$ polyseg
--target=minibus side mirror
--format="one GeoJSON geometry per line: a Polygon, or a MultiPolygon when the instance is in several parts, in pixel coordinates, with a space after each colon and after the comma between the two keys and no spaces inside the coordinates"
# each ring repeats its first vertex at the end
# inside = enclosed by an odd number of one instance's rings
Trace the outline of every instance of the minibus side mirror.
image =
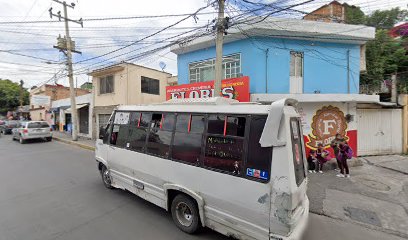
{"type": "Polygon", "coordinates": [[[106,132],[105,127],[103,126],[101,126],[99,130],[99,139],[102,139],[103,140],[105,136],[106,132]]]}

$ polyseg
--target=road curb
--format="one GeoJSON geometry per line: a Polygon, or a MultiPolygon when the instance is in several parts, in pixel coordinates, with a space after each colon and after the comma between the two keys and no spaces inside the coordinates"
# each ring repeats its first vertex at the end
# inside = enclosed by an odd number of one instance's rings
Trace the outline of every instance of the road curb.
{"type": "Polygon", "coordinates": [[[95,147],[80,143],[81,142],[75,142],[70,140],[62,139],[64,138],[53,137],[54,140],[68,144],[80,147],[87,150],[95,151],[95,147]]]}

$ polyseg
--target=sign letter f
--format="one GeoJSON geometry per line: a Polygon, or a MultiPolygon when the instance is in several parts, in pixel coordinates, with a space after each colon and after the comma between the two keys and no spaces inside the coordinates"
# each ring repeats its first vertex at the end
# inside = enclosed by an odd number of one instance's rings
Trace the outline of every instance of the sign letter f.
{"type": "Polygon", "coordinates": [[[324,120],[322,121],[324,125],[324,130],[323,134],[326,135],[330,134],[329,129],[333,129],[334,128],[333,123],[337,122],[334,120],[324,120]]]}

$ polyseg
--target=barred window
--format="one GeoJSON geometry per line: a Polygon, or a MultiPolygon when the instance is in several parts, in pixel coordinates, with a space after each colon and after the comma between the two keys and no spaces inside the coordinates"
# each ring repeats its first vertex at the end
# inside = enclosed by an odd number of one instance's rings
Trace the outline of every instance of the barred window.
{"type": "MultiPolygon", "coordinates": [[[[210,81],[215,79],[215,59],[211,59],[203,61],[189,64],[189,75],[190,83],[210,81]]],[[[239,77],[241,74],[241,63],[240,54],[232,54],[234,55],[224,56],[223,59],[223,79],[239,77]]]]}

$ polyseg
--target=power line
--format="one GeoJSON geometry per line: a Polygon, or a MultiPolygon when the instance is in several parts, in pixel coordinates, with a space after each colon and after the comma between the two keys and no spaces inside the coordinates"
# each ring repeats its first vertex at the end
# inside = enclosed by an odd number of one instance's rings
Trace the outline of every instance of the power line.
{"type": "Polygon", "coordinates": [[[0,52],[7,53],[9,54],[21,56],[31,58],[45,61],[50,62],[57,63],[57,61],[49,59],[47,59],[35,56],[28,55],[19,53],[6,51],[2,50],[0,50],[0,52]]]}
{"type": "Polygon", "coordinates": [[[152,37],[174,26],[182,22],[191,17],[197,18],[195,16],[201,11],[205,9],[210,6],[212,5],[210,4],[207,5],[207,6],[199,8],[197,11],[191,14],[189,14],[185,17],[178,21],[172,24],[167,26],[162,29],[141,39],[127,45],[119,48],[115,50],[111,51],[108,52],[98,56],[93,57],[76,62],[78,63],[88,61],[102,57],[116,52],[122,50],[148,38],[152,37]]]}
{"type": "MultiPolygon", "coordinates": [[[[185,14],[176,14],[156,15],[151,15],[137,16],[117,17],[110,17],[90,18],[83,18],[82,21],[84,22],[101,21],[120,20],[141,19],[161,18],[178,17],[189,17],[192,15],[187,13],[185,14]]],[[[47,20],[37,20],[35,21],[4,21],[0,22],[0,24],[13,24],[44,23],[55,23],[55,21],[47,20]]],[[[199,13],[197,12],[193,15],[197,16],[198,15],[207,15],[214,14],[214,12],[199,13]]]]}

